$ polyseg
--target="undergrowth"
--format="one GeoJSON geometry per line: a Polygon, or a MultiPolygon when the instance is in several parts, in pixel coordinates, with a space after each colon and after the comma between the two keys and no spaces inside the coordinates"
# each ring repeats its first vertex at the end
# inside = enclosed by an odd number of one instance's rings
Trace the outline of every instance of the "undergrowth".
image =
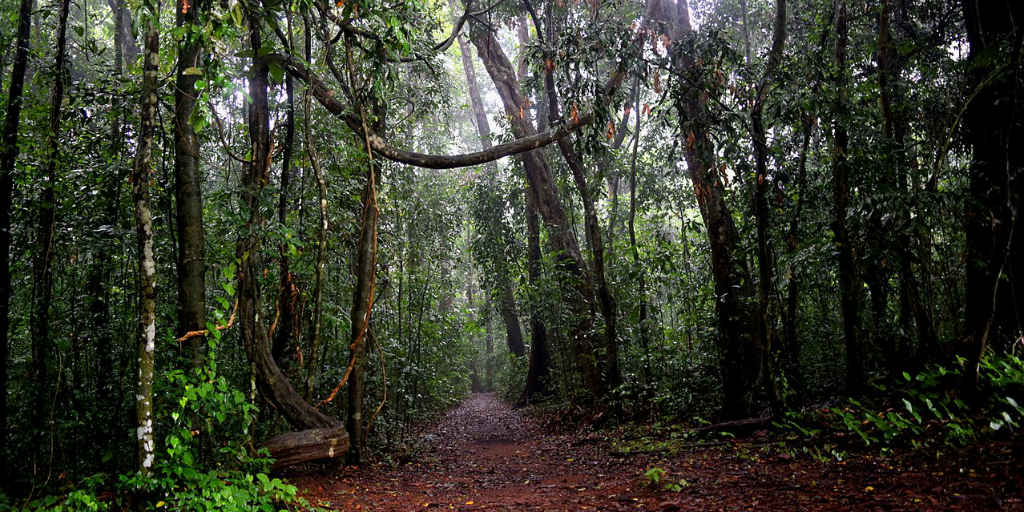
{"type": "Polygon", "coordinates": [[[991,354],[983,359],[980,367],[978,389],[969,397],[961,396],[959,390],[964,379],[965,361],[961,359],[952,367],[933,365],[914,375],[904,372],[898,385],[873,384],[878,393],[876,398],[848,399],[842,404],[810,411],[786,413],[775,425],[790,441],[801,440],[824,441],[809,446],[803,443],[798,450],[819,458],[842,459],[846,453],[837,443],[825,440],[852,434],[861,446],[875,448],[884,452],[897,448],[919,449],[936,446],[961,447],[998,436],[1019,434],[1024,420],[1024,361],[1012,354],[998,355],[991,354]]]}
{"type": "Polygon", "coordinates": [[[20,504],[0,504],[0,510],[19,510],[30,512],[146,510],[192,512],[274,512],[284,510],[310,510],[309,504],[297,496],[297,488],[268,475],[272,460],[266,450],[253,448],[251,430],[258,407],[250,403],[242,392],[231,387],[225,377],[219,374],[215,355],[220,336],[220,331],[212,329],[205,364],[190,371],[174,370],[163,374],[156,382],[155,395],[178,398],[160,409],[157,424],[164,425],[163,440],[150,476],[136,472],[117,475],[99,474],[86,478],[74,485],[67,481],[62,488],[48,489],[48,495],[20,504]]]}

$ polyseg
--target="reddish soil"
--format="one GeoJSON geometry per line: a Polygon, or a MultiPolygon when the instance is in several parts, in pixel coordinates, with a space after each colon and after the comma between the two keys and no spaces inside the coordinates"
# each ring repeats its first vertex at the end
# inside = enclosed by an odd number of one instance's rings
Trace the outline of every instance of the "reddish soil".
{"type": "Polygon", "coordinates": [[[1024,510],[1024,466],[1021,445],[986,445],[939,456],[934,452],[894,456],[854,455],[841,462],[821,462],[802,454],[794,458],[767,448],[775,444],[756,440],[689,448],[671,457],[661,454],[616,455],[606,437],[590,431],[561,434],[488,395],[477,394],[442,419],[424,439],[431,445],[417,460],[394,468],[375,466],[364,468],[322,469],[289,476],[311,504],[342,511],[489,510],[509,511],[648,510],[674,511],[693,510],[1024,510]],[[657,488],[648,485],[643,475],[651,467],[663,468],[666,477],[657,488]],[[665,484],[682,481],[679,491],[659,489],[665,484]]]}

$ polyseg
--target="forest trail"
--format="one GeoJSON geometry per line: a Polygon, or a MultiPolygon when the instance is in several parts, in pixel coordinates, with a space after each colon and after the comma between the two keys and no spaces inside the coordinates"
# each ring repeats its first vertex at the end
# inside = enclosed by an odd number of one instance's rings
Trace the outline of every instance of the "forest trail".
{"type": "Polygon", "coordinates": [[[753,441],[731,442],[710,447],[696,446],[668,459],[664,454],[637,454],[617,457],[606,438],[594,433],[554,433],[520,410],[514,410],[491,394],[476,394],[443,418],[423,440],[430,445],[417,459],[394,468],[379,465],[366,468],[322,469],[309,473],[288,475],[309,503],[337,511],[396,512],[423,510],[570,511],[588,510],[611,511],[646,510],[670,512],[696,510],[1023,510],[1024,473],[1018,453],[991,445],[975,453],[952,453],[938,460],[923,454],[904,458],[855,455],[842,462],[820,462],[805,454],[795,458],[760,449],[766,444],[753,441]],[[644,472],[653,467],[664,468],[666,477],[656,489],[645,484],[644,472]],[[682,478],[684,485],[676,493],[659,489],[666,483],[678,483],[682,478]]]}

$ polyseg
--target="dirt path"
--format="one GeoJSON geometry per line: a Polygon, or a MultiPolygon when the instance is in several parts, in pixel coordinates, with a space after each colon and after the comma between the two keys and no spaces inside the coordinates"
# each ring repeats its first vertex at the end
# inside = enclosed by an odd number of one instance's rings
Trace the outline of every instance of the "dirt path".
{"type": "Polygon", "coordinates": [[[808,456],[791,459],[749,442],[694,449],[667,459],[662,455],[614,456],[607,442],[595,434],[560,435],[544,431],[535,421],[486,394],[476,394],[442,420],[426,438],[431,447],[418,460],[396,468],[376,467],[288,475],[312,504],[343,511],[484,510],[512,511],[527,510],[561,511],[594,510],[860,510],[1023,510],[1024,470],[1016,448],[1001,448],[1005,461],[996,454],[963,452],[939,459],[883,459],[873,456],[856,456],[842,462],[819,462],[808,456]],[[645,484],[643,473],[654,466],[666,470],[665,482],[683,483],[678,491],[655,490],[645,484]]]}

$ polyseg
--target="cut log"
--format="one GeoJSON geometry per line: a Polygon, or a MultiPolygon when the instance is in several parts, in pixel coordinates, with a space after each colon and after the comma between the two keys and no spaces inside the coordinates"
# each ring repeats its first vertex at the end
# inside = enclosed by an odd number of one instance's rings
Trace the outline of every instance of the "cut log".
{"type": "Polygon", "coordinates": [[[335,427],[310,429],[283,434],[269,439],[264,445],[270,452],[272,458],[276,459],[272,469],[279,469],[296,464],[312,461],[334,459],[339,458],[346,454],[350,446],[349,435],[342,424],[335,427]]]}

